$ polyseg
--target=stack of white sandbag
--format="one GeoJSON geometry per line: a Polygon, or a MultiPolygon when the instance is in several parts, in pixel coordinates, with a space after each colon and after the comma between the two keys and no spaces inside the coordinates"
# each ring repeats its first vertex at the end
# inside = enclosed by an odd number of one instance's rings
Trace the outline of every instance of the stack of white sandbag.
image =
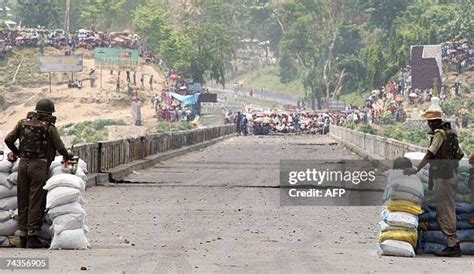
{"type": "Polygon", "coordinates": [[[16,233],[19,228],[18,223],[17,196],[17,186],[16,188],[19,160],[13,163],[9,161],[5,158],[0,163],[0,246],[11,246],[10,237],[16,233]]]}
{"type": "Polygon", "coordinates": [[[420,179],[416,176],[405,176],[402,169],[389,170],[388,183],[383,198],[386,205],[387,209],[382,212],[382,219],[379,224],[380,228],[378,251],[380,255],[411,257],[415,256],[414,248],[416,247],[418,238],[418,215],[422,214],[421,203],[423,196],[423,187],[420,179]]]}
{"type": "Polygon", "coordinates": [[[83,207],[85,203],[84,199],[86,183],[85,181],[86,177],[85,173],[86,167],[85,163],[81,160],[77,171],[77,175],[70,173],[74,170],[70,166],[65,168],[61,163],[61,159],[57,157],[50,167],[52,175],[43,188],[48,191],[46,207],[48,211],[47,216],[51,223],[50,229],[53,235],[50,247],[50,249],[86,249],[90,247],[85,234],[89,231],[85,224],[86,220],[86,213],[83,207]]]}

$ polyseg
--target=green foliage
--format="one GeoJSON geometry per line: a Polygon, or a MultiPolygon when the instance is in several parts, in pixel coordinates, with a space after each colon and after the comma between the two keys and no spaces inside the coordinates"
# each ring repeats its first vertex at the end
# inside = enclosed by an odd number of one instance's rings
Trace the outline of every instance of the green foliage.
{"type": "Polygon", "coordinates": [[[347,104],[361,108],[363,108],[366,104],[365,98],[367,98],[369,94],[370,93],[359,93],[355,92],[353,93],[345,94],[341,96],[341,100],[345,102],[347,104]]]}
{"type": "Polygon", "coordinates": [[[133,15],[133,23],[137,32],[140,33],[146,42],[154,47],[158,50],[160,50],[162,46],[162,43],[166,42],[171,34],[172,30],[170,15],[170,11],[165,7],[158,5],[158,3],[154,3],[150,2],[149,4],[139,6],[134,10],[133,15]]]}
{"type": "Polygon", "coordinates": [[[472,129],[470,130],[466,130],[458,132],[459,141],[464,152],[466,156],[469,155],[474,152],[474,134],[472,133],[472,129]]]}
{"type": "Polygon", "coordinates": [[[462,101],[456,100],[446,100],[442,102],[441,103],[440,105],[445,115],[449,116],[457,114],[457,111],[462,108],[463,104],[462,101]]]}
{"type": "Polygon", "coordinates": [[[372,134],[376,134],[376,132],[377,132],[375,128],[374,128],[368,124],[363,124],[357,129],[360,131],[364,133],[372,134]]]}
{"type": "Polygon", "coordinates": [[[19,21],[22,21],[22,25],[30,27],[42,26],[49,27],[57,27],[61,23],[60,18],[61,6],[64,1],[58,0],[17,0],[17,14],[19,21]]]}
{"type": "Polygon", "coordinates": [[[182,121],[178,122],[161,122],[157,125],[156,130],[157,133],[166,133],[192,129],[196,126],[195,125],[188,121],[182,121]]]}
{"type": "MultiPolygon", "coordinates": [[[[408,129],[403,123],[397,123],[393,125],[383,127],[383,136],[397,140],[402,141],[421,146],[425,147],[429,147],[429,138],[427,134],[430,130],[426,127],[424,127],[413,129],[408,129]]],[[[458,132],[458,136],[460,144],[463,150],[466,155],[474,151],[474,135],[472,134],[472,130],[463,130],[458,132]]]]}
{"type": "Polygon", "coordinates": [[[392,138],[396,140],[402,141],[406,142],[425,147],[429,147],[429,140],[427,134],[429,130],[428,128],[422,127],[414,129],[408,129],[405,124],[400,123],[396,123],[396,124],[384,127],[383,130],[383,134],[385,137],[392,138]]]}
{"type": "Polygon", "coordinates": [[[252,89],[255,91],[260,91],[262,87],[273,92],[283,94],[287,94],[296,97],[301,98],[305,95],[303,86],[299,79],[295,79],[287,83],[282,83],[279,76],[282,72],[282,68],[278,66],[274,65],[269,65],[260,70],[250,72],[243,75],[239,77],[244,83],[244,89],[252,89]]]}
{"type": "MultiPolygon", "coordinates": [[[[131,26],[131,17],[130,15],[137,6],[144,3],[146,0],[97,0],[75,1],[74,0],[70,2],[83,2],[79,20],[84,24],[91,25],[89,24],[95,23],[98,29],[108,31],[112,30],[121,31],[126,27],[131,26]]],[[[79,5],[79,3],[75,3],[75,5],[79,5]]]]}
{"type": "Polygon", "coordinates": [[[107,136],[107,134],[104,130],[106,126],[117,125],[127,125],[123,120],[101,119],[100,120],[90,121],[81,122],[76,124],[67,124],[63,126],[58,128],[58,132],[62,135],[75,136],[71,144],[84,143],[95,143],[100,141],[104,141],[107,136]]]}
{"type": "Polygon", "coordinates": [[[347,120],[344,124],[343,126],[350,129],[355,129],[356,127],[355,123],[353,123],[355,122],[351,120],[347,120]]]}

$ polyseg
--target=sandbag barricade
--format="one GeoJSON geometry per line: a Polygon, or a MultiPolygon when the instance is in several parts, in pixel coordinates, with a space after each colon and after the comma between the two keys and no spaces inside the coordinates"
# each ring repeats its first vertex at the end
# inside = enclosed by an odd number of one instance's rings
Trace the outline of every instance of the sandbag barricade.
{"type": "Polygon", "coordinates": [[[403,170],[389,170],[388,181],[383,197],[386,207],[382,214],[379,224],[380,233],[379,238],[379,243],[377,247],[379,255],[388,256],[415,257],[415,250],[418,240],[418,215],[422,214],[421,202],[423,198],[423,189],[422,184],[418,177],[414,176],[409,176],[403,175],[403,170]]]}
{"type": "Polygon", "coordinates": [[[0,163],[0,247],[5,247],[16,246],[18,243],[18,236],[14,236],[19,234],[17,200],[17,179],[19,160],[12,162],[8,161],[5,157],[0,163]]]}
{"type": "Polygon", "coordinates": [[[84,161],[80,160],[76,169],[71,166],[65,166],[61,163],[62,157],[57,157],[50,167],[51,176],[43,188],[48,191],[46,205],[47,213],[46,218],[51,225],[49,229],[52,236],[50,249],[86,249],[90,247],[86,235],[88,228],[86,225],[86,213],[83,207],[85,203],[85,195],[87,166],[84,161]]]}

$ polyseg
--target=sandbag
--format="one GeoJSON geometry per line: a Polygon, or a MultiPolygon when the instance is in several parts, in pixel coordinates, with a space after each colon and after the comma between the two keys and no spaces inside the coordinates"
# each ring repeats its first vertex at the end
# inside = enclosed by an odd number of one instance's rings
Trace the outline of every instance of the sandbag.
{"type": "Polygon", "coordinates": [[[415,231],[416,233],[417,229],[415,228],[409,228],[398,226],[394,226],[389,224],[384,221],[380,221],[379,224],[380,233],[381,232],[396,230],[400,230],[415,231]]]}
{"type": "Polygon", "coordinates": [[[1,199],[0,200],[0,210],[15,210],[17,207],[17,197],[15,196],[10,197],[1,199]]]}
{"type": "Polygon", "coordinates": [[[423,190],[423,186],[420,180],[417,176],[412,176],[414,175],[408,176],[403,174],[403,170],[389,170],[388,183],[385,189],[392,189],[411,193],[419,197],[423,197],[424,193],[423,190]]]}
{"type": "Polygon", "coordinates": [[[90,247],[86,237],[83,229],[77,229],[73,230],[66,230],[59,234],[54,234],[51,244],[50,249],[54,250],[57,249],[86,249],[90,247]]]}
{"type": "Polygon", "coordinates": [[[392,188],[387,193],[387,195],[386,199],[383,200],[386,201],[390,199],[401,200],[405,200],[413,202],[417,204],[421,204],[423,199],[411,193],[395,190],[392,188]]]}
{"type": "Polygon", "coordinates": [[[0,173],[10,173],[10,171],[12,167],[13,163],[9,161],[4,159],[5,160],[0,161],[0,173]]]}
{"type": "Polygon", "coordinates": [[[0,222],[2,222],[10,219],[14,219],[15,217],[15,211],[11,210],[0,210],[0,222]]]}
{"type": "Polygon", "coordinates": [[[469,212],[471,213],[461,213],[457,215],[458,220],[466,220],[474,218],[474,212],[469,212]]]}
{"type": "Polygon", "coordinates": [[[74,175],[70,174],[60,174],[52,177],[48,180],[43,188],[44,189],[49,191],[57,187],[67,187],[76,189],[81,190],[85,190],[85,182],[80,178],[74,175]]]}
{"type": "Polygon", "coordinates": [[[18,161],[13,162],[12,166],[10,170],[11,173],[16,172],[18,171],[19,167],[19,165],[20,159],[16,160],[18,161]]]}
{"type": "Polygon", "coordinates": [[[436,221],[436,211],[425,211],[423,214],[419,215],[419,221],[436,221]]]}
{"type": "Polygon", "coordinates": [[[8,237],[4,236],[0,236],[0,247],[10,247],[10,242],[8,237]]]}
{"type": "Polygon", "coordinates": [[[18,187],[14,186],[10,188],[9,188],[3,185],[0,185],[0,199],[15,196],[17,196],[17,188],[18,187]]]}
{"type": "Polygon", "coordinates": [[[403,212],[391,212],[388,210],[384,210],[382,213],[382,220],[388,224],[394,226],[402,227],[410,229],[417,229],[418,225],[418,220],[417,216],[414,215],[409,213],[403,212]]]}
{"type": "Polygon", "coordinates": [[[429,187],[428,183],[423,183],[424,197],[430,196],[434,196],[435,195],[434,190],[435,189],[430,190],[428,189],[429,187]]]}
{"type": "MultiPolygon", "coordinates": [[[[437,221],[430,221],[428,222],[419,222],[419,227],[424,229],[421,230],[440,230],[440,227],[437,221]]],[[[468,221],[469,220],[457,220],[456,223],[456,228],[457,230],[468,229],[474,229],[474,224],[470,224],[468,221]]]]}
{"type": "MultiPolygon", "coordinates": [[[[423,242],[435,243],[443,245],[447,245],[447,238],[441,231],[437,230],[430,230],[428,231],[423,231],[421,234],[421,238],[423,242]]],[[[462,230],[457,230],[457,234],[460,242],[473,242],[474,240],[474,229],[464,229],[462,230]]]]}
{"type": "Polygon", "coordinates": [[[419,164],[426,154],[425,152],[408,152],[404,154],[404,157],[408,158],[412,163],[415,167],[416,166],[419,164]]]}
{"type": "MultiPolygon", "coordinates": [[[[63,163],[61,163],[63,159],[63,157],[61,156],[56,156],[54,160],[51,164],[50,167],[50,171],[51,171],[57,167],[62,166],[63,166],[63,163]]],[[[88,172],[87,165],[85,161],[81,159],[79,159],[78,162],[78,168],[80,168],[86,175],[88,172]]]]}
{"type": "Polygon", "coordinates": [[[58,175],[64,174],[68,174],[76,176],[80,178],[84,181],[88,180],[87,179],[87,177],[84,171],[79,167],[77,169],[75,174],[72,174],[72,168],[71,166],[67,167],[59,166],[60,167],[55,167],[51,172],[51,177],[54,177],[58,175]]]}
{"type": "Polygon", "coordinates": [[[418,172],[417,175],[418,176],[422,183],[427,184],[429,183],[429,170],[428,168],[424,168],[418,172]]]}
{"type": "Polygon", "coordinates": [[[378,247],[378,251],[379,255],[388,256],[409,257],[415,257],[415,253],[412,245],[406,242],[395,240],[386,240],[381,243],[379,243],[378,247]]]}
{"type": "MultiPolygon", "coordinates": [[[[428,243],[424,243],[423,252],[427,254],[437,254],[441,252],[446,246],[441,244],[432,243],[426,242],[428,243]]],[[[474,255],[474,242],[461,242],[460,245],[461,250],[461,254],[466,255],[474,255]]]]}
{"type": "Polygon", "coordinates": [[[51,227],[51,231],[56,235],[61,233],[66,230],[83,229],[84,225],[85,217],[85,215],[81,214],[65,214],[57,217],[53,219],[53,223],[51,227]]]}
{"type": "Polygon", "coordinates": [[[0,185],[7,186],[5,187],[11,188],[13,186],[12,183],[11,183],[6,179],[11,175],[7,173],[0,173],[0,185]]]}
{"type": "Polygon", "coordinates": [[[468,185],[467,179],[463,178],[460,178],[458,181],[457,190],[456,192],[460,194],[470,194],[471,192],[471,190],[468,185]]]}
{"type": "MultiPolygon", "coordinates": [[[[474,204],[466,203],[455,203],[456,213],[457,214],[466,213],[470,213],[474,212],[474,204]]],[[[437,205],[436,203],[427,204],[429,205],[427,206],[433,211],[435,211],[437,207],[437,205]]]]}
{"type": "Polygon", "coordinates": [[[78,189],[67,187],[56,187],[49,191],[48,191],[46,204],[46,208],[50,209],[61,205],[70,203],[77,202],[80,194],[80,190],[78,189]]]}
{"type": "Polygon", "coordinates": [[[379,242],[381,243],[387,240],[396,240],[405,242],[409,243],[413,247],[415,247],[418,239],[418,234],[416,231],[400,230],[391,230],[393,231],[388,231],[380,233],[379,238],[379,242]]]}
{"type": "Polygon", "coordinates": [[[464,194],[456,193],[455,200],[455,202],[462,203],[468,203],[468,204],[472,203],[472,196],[469,192],[469,194],[464,194]]]}
{"type": "Polygon", "coordinates": [[[14,185],[18,184],[17,183],[18,172],[14,172],[10,174],[7,178],[7,180],[10,184],[14,185]]]}
{"type": "Polygon", "coordinates": [[[53,220],[57,217],[66,214],[81,214],[85,216],[86,216],[86,213],[82,206],[77,202],[73,202],[73,203],[64,204],[50,209],[48,210],[47,215],[51,220],[53,220]]]}
{"type": "Polygon", "coordinates": [[[50,167],[50,171],[51,171],[55,168],[59,166],[60,166],[64,165],[61,163],[63,159],[63,156],[56,156],[52,163],[51,163],[50,167]]]}
{"type": "Polygon", "coordinates": [[[416,215],[420,215],[424,212],[419,204],[404,200],[398,200],[390,199],[388,202],[387,208],[389,211],[396,212],[404,212],[416,215]]]}
{"type": "Polygon", "coordinates": [[[7,220],[2,222],[0,222],[0,235],[6,236],[10,236],[15,234],[15,232],[19,229],[18,222],[19,221],[12,219],[7,220]]]}

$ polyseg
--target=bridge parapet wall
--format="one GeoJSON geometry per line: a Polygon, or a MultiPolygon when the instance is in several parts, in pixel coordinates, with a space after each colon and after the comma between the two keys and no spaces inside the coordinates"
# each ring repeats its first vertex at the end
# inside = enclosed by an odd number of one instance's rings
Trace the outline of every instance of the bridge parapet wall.
{"type": "Polygon", "coordinates": [[[235,129],[235,125],[224,125],[222,126],[169,133],[148,135],[131,138],[102,142],[91,144],[82,144],[74,146],[73,153],[77,155],[87,163],[88,167],[89,174],[99,173],[103,173],[118,166],[130,163],[134,161],[145,159],[147,156],[154,155],[186,146],[190,146],[234,133],[235,129]]]}
{"type": "Polygon", "coordinates": [[[398,157],[402,156],[407,152],[422,152],[426,151],[426,148],[397,140],[380,136],[365,133],[339,126],[331,125],[330,128],[330,135],[337,140],[361,156],[379,160],[393,160],[398,157]]]}

